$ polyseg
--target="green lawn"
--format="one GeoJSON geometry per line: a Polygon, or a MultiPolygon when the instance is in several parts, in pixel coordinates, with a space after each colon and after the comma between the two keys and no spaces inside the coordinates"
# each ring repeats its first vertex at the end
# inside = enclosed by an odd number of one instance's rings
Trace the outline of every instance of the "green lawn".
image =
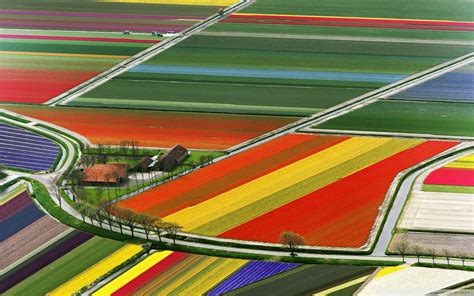
{"type": "Polygon", "coordinates": [[[416,133],[455,136],[463,136],[474,137],[474,104],[426,102],[411,102],[382,100],[361,108],[314,127],[320,129],[355,130],[385,132],[416,133]]]}
{"type": "MultiPolygon", "coordinates": [[[[137,186],[133,181],[130,188],[116,188],[92,187],[88,187],[84,189],[84,195],[85,201],[91,204],[99,204],[99,197],[97,194],[98,189],[104,191],[100,197],[101,201],[106,201],[115,199],[126,194],[137,190],[140,188],[150,185],[150,182],[147,182],[139,186],[137,186]]],[[[222,152],[208,151],[191,151],[191,153],[186,159],[183,164],[175,168],[172,172],[173,174],[177,174],[186,170],[190,168],[189,164],[193,163],[195,164],[199,163],[202,156],[210,156],[214,159],[221,156],[226,154],[222,152]]],[[[129,159],[123,160],[130,165],[136,164],[136,160],[129,159]]],[[[165,179],[165,177],[161,177],[153,181],[158,182],[165,179]]],[[[109,162],[116,162],[114,159],[109,162]]],[[[156,152],[160,150],[156,150],[156,152]]]]}
{"type": "Polygon", "coordinates": [[[124,243],[99,237],[94,237],[60,258],[5,292],[3,295],[15,295],[42,296],[46,294],[109,255],[120,248],[125,245],[124,243]]]}
{"type": "Polygon", "coordinates": [[[442,192],[455,193],[459,193],[474,194],[474,187],[464,186],[459,186],[439,185],[429,185],[425,184],[422,189],[423,191],[434,192],[442,192]]]}

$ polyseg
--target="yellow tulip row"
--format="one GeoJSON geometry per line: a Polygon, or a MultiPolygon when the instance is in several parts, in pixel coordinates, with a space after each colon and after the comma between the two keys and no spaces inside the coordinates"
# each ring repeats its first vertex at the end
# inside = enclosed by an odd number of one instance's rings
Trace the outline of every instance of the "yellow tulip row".
{"type": "Polygon", "coordinates": [[[47,295],[55,296],[72,295],[83,287],[93,282],[101,276],[105,274],[114,268],[140,252],[143,249],[137,245],[126,245],[109,256],[100,261],[81,273],[60,286],[47,295]]]}
{"type": "MultiPolygon", "coordinates": [[[[196,262],[193,264],[185,264],[183,268],[177,268],[174,270],[172,275],[165,275],[167,279],[166,283],[153,287],[152,292],[155,295],[203,295],[214,286],[218,283],[222,281],[248,262],[247,260],[233,259],[227,259],[214,257],[200,256],[194,255],[188,259],[196,262]]],[[[142,295],[147,295],[151,292],[149,291],[142,295]]]]}
{"type": "Polygon", "coordinates": [[[169,251],[164,251],[162,252],[157,252],[152,254],[145,259],[134,266],[104,286],[91,295],[96,296],[110,295],[147,270],[162,260],[169,256],[173,252],[169,251]]]}
{"type": "Polygon", "coordinates": [[[445,167],[452,168],[473,169],[474,169],[474,154],[470,154],[472,155],[465,156],[458,159],[457,160],[446,165],[445,166],[445,167]]]}

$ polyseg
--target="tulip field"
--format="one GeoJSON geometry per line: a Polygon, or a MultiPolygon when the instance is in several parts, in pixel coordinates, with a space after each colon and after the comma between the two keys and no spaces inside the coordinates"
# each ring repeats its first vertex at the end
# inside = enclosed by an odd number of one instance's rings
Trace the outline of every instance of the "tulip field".
{"type": "Polygon", "coordinates": [[[27,0],[20,3],[13,1],[2,1],[0,9],[0,89],[0,102],[31,103],[44,103],[53,98],[92,78],[124,60],[144,50],[163,39],[151,36],[150,32],[167,33],[177,33],[185,30],[215,13],[221,6],[226,6],[225,1],[211,5],[179,5],[160,4],[132,3],[106,3],[99,1],[87,1],[75,4],[73,9],[68,1],[43,1],[40,5],[37,1],[27,0]],[[140,33],[140,35],[121,35],[125,30],[140,33]]]}
{"type": "Polygon", "coordinates": [[[129,208],[139,212],[156,215],[183,226],[184,230],[206,235],[270,242],[276,242],[282,230],[292,230],[302,235],[310,245],[349,247],[361,247],[367,240],[378,212],[378,208],[385,198],[390,185],[398,173],[457,144],[456,142],[444,142],[379,138],[354,138],[295,134],[284,136],[176,180],[118,203],[119,206],[129,208]],[[361,182],[372,185],[360,187],[361,182]],[[276,225],[274,221],[286,221],[276,225]]]}
{"type": "Polygon", "coordinates": [[[0,122],[0,150],[2,153],[0,156],[0,164],[12,168],[35,171],[45,171],[50,169],[54,164],[58,158],[59,148],[57,144],[50,139],[43,136],[27,130],[0,122]]]}
{"type": "Polygon", "coordinates": [[[31,103],[43,103],[90,79],[125,59],[160,41],[147,38],[133,39],[123,38],[119,35],[113,36],[103,34],[99,35],[94,33],[52,33],[48,30],[27,32],[1,29],[0,34],[0,86],[3,90],[0,94],[0,102],[31,103]]]}
{"type": "Polygon", "coordinates": [[[24,186],[20,182],[16,187],[8,192],[0,194],[0,225],[1,241],[0,246],[2,253],[0,264],[2,271],[2,280],[0,284],[0,294],[5,295],[44,295],[48,293],[52,295],[71,295],[82,288],[92,283],[98,278],[106,274],[115,267],[143,250],[140,246],[132,245],[93,236],[89,234],[75,230],[51,218],[40,209],[26,191],[24,186]]]}
{"type": "Polygon", "coordinates": [[[90,295],[94,296],[151,295],[373,295],[385,292],[397,295],[427,294],[456,286],[463,293],[461,282],[472,279],[473,252],[469,248],[474,239],[474,156],[471,145],[474,138],[474,1],[457,0],[337,0],[325,1],[303,0],[0,0],[0,283],[0,295],[90,295]]]}
{"type": "Polygon", "coordinates": [[[474,103],[473,87],[474,81],[474,66],[472,62],[403,91],[392,95],[388,98],[383,98],[374,103],[314,127],[320,129],[356,130],[384,132],[394,132],[474,137],[474,103]]]}
{"type": "Polygon", "coordinates": [[[277,285],[289,277],[296,279],[293,283],[287,283],[284,289],[289,293],[297,293],[303,291],[317,291],[328,285],[344,281],[346,277],[369,272],[374,268],[350,266],[335,267],[331,266],[307,266],[299,264],[274,262],[254,261],[203,256],[167,251],[162,251],[153,254],[112,280],[93,294],[94,296],[109,295],[220,295],[232,292],[238,293],[247,290],[251,293],[255,293],[269,282],[277,285]],[[307,281],[302,285],[300,281],[303,277],[312,278],[311,282],[307,281]]]}
{"type": "Polygon", "coordinates": [[[281,117],[234,115],[225,115],[205,113],[157,112],[153,111],[85,108],[61,108],[30,106],[4,105],[5,109],[64,127],[84,136],[95,144],[118,144],[124,140],[137,140],[140,146],[169,148],[179,143],[187,148],[198,149],[223,150],[239,144],[298,120],[296,117],[281,117]]]}
{"type": "Polygon", "coordinates": [[[160,1],[145,1],[141,3],[137,1],[85,1],[71,5],[68,0],[46,1],[39,2],[32,0],[27,0],[19,2],[3,0],[0,13],[2,17],[0,24],[1,28],[48,30],[77,31],[121,32],[125,30],[141,33],[155,31],[164,33],[169,32],[179,32],[206,18],[217,11],[220,7],[230,5],[230,1],[223,0],[213,1],[215,5],[196,5],[198,1],[160,1]],[[191,4],[185,6],[182,4],[191,4]]]}
{"type": "Polygon", "coordinates": [[[471,154],[462,157],[430,172],[423,181],[421,190],[414,190],[400,222],[399,228],[429,231],[439,231],[459,233],[459,232],[470,233],[474,232],[474,226],[472,222],[472,217],[474,213],[474,200],[472,199],[474,191],[474,156],[471,154]]]}
{"type": "Polygon", "coordinates": [[[276,115],[307,116],[327,109],[380,87],[397,81],[473,50],[471,45],[453,42],[437,43],[438,38],[450,39],[469,34],[473,28],[471,22],[459,21],[441,21],[450,16],[457,19],[461,13],[456,9],[437,15],[422,12],[408,19],[396,18],[402,12],[394,6],[392,15],[387,15],[387,10],[377,11],[385,17],[351,17],[355,13],[364,15],[373,4],[366,1],[360,5],[343,3],[353,9],[348,15],[337,17],[340,10],[339,5],[316,5],[300,1],[307,10],[282,9],[277,7],[287,7],[285,1],[258,1],[249,7],[223,20],[208,29],[187,39],[170,49],[114,78],[108,82],[68,103],[72,106],[136,108],[163,110],[276,115]],[[327,9],[327,16],[309,14],[321,13],[320,9],[327,9]],[[370,39],[365,36],[366,31],[373,36],[378,38],[370,39]],[[396,29],[395,39],[390,39],[392,32],[396,29]],[[333,29],[346,30],[339,33],[333,29]]]}

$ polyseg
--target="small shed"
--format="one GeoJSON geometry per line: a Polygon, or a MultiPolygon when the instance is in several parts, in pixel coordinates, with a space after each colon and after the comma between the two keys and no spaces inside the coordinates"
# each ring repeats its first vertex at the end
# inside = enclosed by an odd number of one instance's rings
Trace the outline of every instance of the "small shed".
{"type": "Polygon", "coordinates": [[[128,168],[127,164],[112,163],[110,164],[95,164],[91,166],[84,169],[84,177],[83,181],[84,183],[100,185],[114,185],[122,182],[126,178],[127,174],[128,168]]]}
{"type": "Polygon", "coordinates": [[[190,153],[187,149],[179,145],[175,145],[173,148],[161,156],[159,158],[155,165],[156,168],[161,171],[167,171],[167,172],[171,171],[184,161],[186,158],[190,153]]]}

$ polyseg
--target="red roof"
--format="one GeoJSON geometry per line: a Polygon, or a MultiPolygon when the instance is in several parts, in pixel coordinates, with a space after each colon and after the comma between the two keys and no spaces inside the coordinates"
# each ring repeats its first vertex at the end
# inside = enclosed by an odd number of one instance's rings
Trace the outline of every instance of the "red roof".
{"type": "Polygon", "coordinates": [[[96,164],[92,166],[84,169],[84,182],[110,183],[117,183],[120,178],[124,178],[127,174],[127,164],[96,164]]]}

